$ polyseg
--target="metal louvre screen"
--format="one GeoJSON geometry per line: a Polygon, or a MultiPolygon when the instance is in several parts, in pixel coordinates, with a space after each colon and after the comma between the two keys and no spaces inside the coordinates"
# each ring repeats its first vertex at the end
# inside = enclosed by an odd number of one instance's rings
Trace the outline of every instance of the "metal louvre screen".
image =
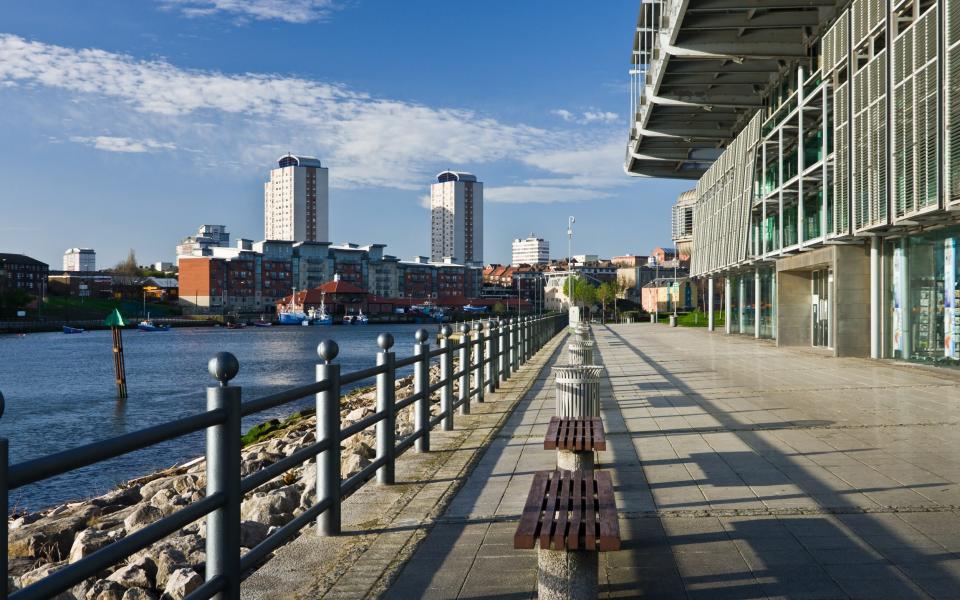
{"type": "Polygon", "coordinates": [[[691,265],[692,274],[698,276],[739,263],[746,259],[751,207],[754,193],[754,160],[759,136],[761,115],[759,111],[697,184],[697,204],[693,215],[695,244],[691,265]]]}
{"type": "MultiPolygon", "coordinates": [[[[938,208],[939,204],[937,180],[939,159],[937,148],[938,125],[937,108],[938,99],[937,9],[934,5],[903,32],[893,43],[893,113],[894,183],[893,187],[895,218],[903,218],[938,208]]],[[[948,104],[948,111],[957,110],[948,104]]]]}
{"type": "Polygon", "coordinates": [[[946,56],[944,89],[945,99],[945,150],[947,161],[945,167],[946,200],[951,204],[960,202],[960,2],[953,1],[944,3],[946,56]]]}
{"type": "Polygon", "coordinates": [[[850,85],[846,82],[834,90],[834,141],[835,145],[834,156],[835,166],[833,182],[834,192],[834,235],[844,235],[850,232],[850,177],[851,171],[849,161],[850,142],[849,127],[849,115],[848,102],[850,85]]]}
{"type": "Polygon", "coordinates": [[[854,75],[853,86],[854,101],[853,114],[853,194],[854,225],[857,230],[866,229],[887,223],[888,201],[886,190],[887,173],[886,114],[886,50],[878,53],[854,75]]]}

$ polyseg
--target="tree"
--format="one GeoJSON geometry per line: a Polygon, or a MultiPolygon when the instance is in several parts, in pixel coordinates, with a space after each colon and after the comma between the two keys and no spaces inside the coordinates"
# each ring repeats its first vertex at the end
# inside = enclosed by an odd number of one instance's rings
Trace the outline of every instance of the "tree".
{"type": "Polygon", "coordinates": [[[493,308],[493,313],[497,315],[503,315],[507,310],[505,304],[501,302],[496,302],[493,308]]]}
{"type": "Polygon", "coordinates": [[[606,306],[608,302],[613,303],[616,299],[616,285],[612,282],[603,282],[596,290],[596,297],[601,302],[602,308],[602,321],[605,322],[606,318],[606,306]]]}
{"type": "Polygon", "coordinates": [[[131,248],[126,259],[116,264],[113,270],[116,274],[135,276],[140,274],[140,270],[136,260],[135,251],[131,248]]]}
{"type": "Polygon", "coordinates": [[[585,307],[592,305],[596,302],[596,288],[592,285],[584,278],[577,276],[570,276],[564,283],[564,292],[572,304],[585,307]]]}

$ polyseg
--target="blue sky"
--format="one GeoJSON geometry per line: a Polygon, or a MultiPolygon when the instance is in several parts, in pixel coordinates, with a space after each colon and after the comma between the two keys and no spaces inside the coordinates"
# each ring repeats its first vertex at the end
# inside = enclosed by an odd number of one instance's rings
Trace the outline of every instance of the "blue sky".
{"type": "Polygon", "coordinates": [[[262,185],[277,156],[287,151],[316,156],[331,169],[331,241],[387,244],[390,253],[404,258],[429,252],[429,212],[422,206],[435,172],[449,168],[472,171],[485,183],[485,261],[509,262],[510,239],[535,233],[551,241],[552,256],[566,255],[566,218],[575,215],[574,253],[644,253],[669,241],[669,207],[690,182],[634,179],[621,171],[627,126],[629,48],[638,0],[581,1],[187,0],[47,2],[42,12],[25,3],[7,3],[0,28],[0,149],[0,251],[23,252],[60,267],[63,249],[79,245],[97,249],[99,267],[113,265],[133,247],[141,263],[172,259],[176,243],[202,223],[225,223],[234,237],[263,238],[262,185]]]}

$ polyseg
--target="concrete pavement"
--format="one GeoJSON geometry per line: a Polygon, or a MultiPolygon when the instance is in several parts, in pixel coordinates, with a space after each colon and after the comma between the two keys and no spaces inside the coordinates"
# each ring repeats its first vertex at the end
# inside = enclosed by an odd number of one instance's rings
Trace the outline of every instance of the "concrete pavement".
{"type": "MultiPolygon", "coordinates": [[[[857,359],[834,359],[812,349],[777,349],[767,342],[699,330],[673,329],[661,325],[637,324],[595,327],[599,360],[607,369],[601,406],[610,450],[599,455],[600,467],[613,470],[625,549],[601,556],[602,597],[732,598],[960,598],[960,377],[955,371],[857,359]]],[[[542,448],[542,437],[553,410],[553,382],[545,372],[542,382],[523,399],[464,484],[385,594],[390,598],[526,598],[535,596],[535,552],[512,549],[512,534],[535,469],[552,468],[555,456],[542,448]]]]}

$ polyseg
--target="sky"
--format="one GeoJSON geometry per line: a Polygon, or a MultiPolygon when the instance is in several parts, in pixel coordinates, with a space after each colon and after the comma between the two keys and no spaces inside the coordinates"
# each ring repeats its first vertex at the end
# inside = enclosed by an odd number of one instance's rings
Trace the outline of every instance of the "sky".
{"type": "Polygon", "coordinates": [[[459,2],[442,0],[144,0],[137,2],[52,0],[39,11],[29,3],[6,3],[0,12],[0,138],[0,252],[26,253],[60,269],[65,248],[94,247],[100,269],[117,263],[133,248],[140,264],[174,260],[175,245],[203,223],[225,224],[233,238],[263,238],[263,185],[279,156],[288,152],[318,157],[330,170],[330,241],[387,244],[387,252],[402,258],[429,254],[430,213],[424,205],[437,172],[448,169],[471,171],[485,184],[484,261],[509,263],[511,240],[533,233],[550,241],[553,258],[567,255],[566,218],[575,216],[573,254],[647,254],[653,247],[670,244],[670,206],[691,182],[630,178],[622,170],[628,126],[630,38],[640,0],[554,0],[459,2]]]}

